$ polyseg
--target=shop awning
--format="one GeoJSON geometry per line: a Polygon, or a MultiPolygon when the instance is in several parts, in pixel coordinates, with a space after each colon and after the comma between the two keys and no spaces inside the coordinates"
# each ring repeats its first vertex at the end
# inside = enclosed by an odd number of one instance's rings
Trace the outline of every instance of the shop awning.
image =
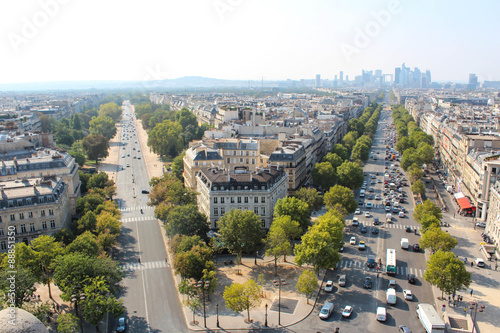
{"type": "Polygon", "coordinates": [[[473,208],[473,206],[472,206],[467,198],[463,197],[464,198],[459,198],[457,201],[460,206],[462,210],[469,209],[473,208]]]}

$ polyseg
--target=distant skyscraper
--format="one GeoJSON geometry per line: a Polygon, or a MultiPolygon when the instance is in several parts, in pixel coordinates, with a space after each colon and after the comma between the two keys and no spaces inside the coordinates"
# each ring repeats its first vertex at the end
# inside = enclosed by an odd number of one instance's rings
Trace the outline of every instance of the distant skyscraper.
{"type": "Polygon", "coordinates": [[[346,80],[348,83],[349,79],[349,76],[347,74],[346,76],[346,80]]]}
{"type": "Polygon", "coordinates": [[[468,88],[471,89],[477,89],[478,79],[476,74],[469,74],[469,81],[468,88]]]}
{"type": "Polygon", "coordinates": [[[394,83],[395,84],[400,84],[401,68],[397,67],[395,68],[394,83]]]}
{"type": "Polygon", "coordinates": [[[343,71],[340,71],[340,82],[342,83],[344,79],[343,76],[344,72],[343,74],[343,71]]]}
{"type": "Polygon", "coordinates": [[[426,73],[426,80],[428,85],[430,85],[431,81],[431,74],[430,70],[427,70],[426,73]]]}
{"type": "Polygon", "coordinates": [[[316,77],[316,87],[320,87],[321,85],[321,79],[320,74],[317,74],[316,77]]]}

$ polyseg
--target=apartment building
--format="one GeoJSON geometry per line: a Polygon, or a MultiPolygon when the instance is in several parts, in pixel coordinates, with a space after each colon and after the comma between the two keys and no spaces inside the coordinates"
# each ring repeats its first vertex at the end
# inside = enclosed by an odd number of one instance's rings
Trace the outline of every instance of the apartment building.
{"type": "Polygon", "coordinates": [[[24,242],[27,244],[40,235],[51,235],[62,228],[68,228],[71,219],[70,194],[72,191],[62,177],[50,176],[45,176],[41,177],[28,178],[4,181],[0,181],[0,251],[4,253],[7,249],[9,232],[15,232],[15,243],[24,242]]]}
{"type": "Polygon", "coordinates": [[[275,165],[279,167],[283,167],[288,176],[288,194],[292,194],[302,186],[305,184],[307,177],[307,158],[304,146],[294,143],[288,143],[278,148],[270,155],[268,163],[271,165],[275,165]]]}
{"type": "Polygon", "coordinates": [[[268,167],[270,168],[259,168],[255,171],[251,171],[244,167],[239,167],[231,171],[224,168],[205,168],[200,169],[196,177],[197,183],[198,198],[197,199],[199,211],[207,216],[211,224],[211,229],[217,229],[217,223],[224,214],[232,209],[248,210],[253,211],[262,218],[262,228],[269,229],[272,223],[274,206],[278,200],[287,196],[287,175],[282,168],[268,167]]]}
{"type": "Polygon", "coordinates": [[[187,150],[183,160],[184,170],[183,175],[184,181],[184,185],[192,190],[196,190],[197,184],[196,177],[201,168],[206,167],[224,167],[224,161],[218,150],[211,148],[199,141],[187,150]]]}
{"type": "Polygon", "coordinates": [[[496,256],[500,258],[500,252],[498,247],[500,243],[500,182],[498,179],[491,187],[490,201],[488,217],[486,223],[486,227],[485,231],[490,237],[493,241],[496,246],[496,256]]]}

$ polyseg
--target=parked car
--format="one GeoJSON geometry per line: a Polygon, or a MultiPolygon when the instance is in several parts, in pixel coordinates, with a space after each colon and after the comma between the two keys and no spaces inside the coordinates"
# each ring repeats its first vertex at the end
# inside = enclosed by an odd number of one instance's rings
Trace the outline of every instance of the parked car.
{"type": "Polygon", "coordinates": [[[356,236],[355,238],[354,236],[350,238],[350,245],[356,245],[356,236]]]}
{"type": "Polygon", "coordinates": [[[416,282],[416,278],[414,274],[408,274],[408,282],[411,284],[415,284],[416,282]]]}
{"type": "Polygon", "coordinates": [[[348,305],[346,305],[342,313],[342,317],[347,318],[349,318],[351,316],[353,309],[353,307],[348,305]]]}
{"type": "Polygon", "coordinates": [[[477,227],[486,228],[486,223],[484,222],[480,222],[476,223],[476,225],[477,227]]]}
{"type": "Polygon", "coordinates": [[[326,303],[325,303],[320,311],[319,316],[319,318],[324,320],[328,319],[333,311],[334,308],[334,304],[332,302],[328,302],[326,303]]]}
{"type": "Polygon", "coordinates": [[[479,258],[476,258],[475,261],[476,266],[479,267],[485,267],[485,263],[483,259],[479,258]]]}
{"type": "Polygon", "coordinates": [[[403,291],[404,299],[407,300],[413,300],[413,295],[411,291],[412,290],[406,289],[404,290],[403,291]]]}
{"type": "Polygon", "coordinates": [[[417,243],[413,245],[413,251],[415,252],[419,252],[421,251],[420,247],[418,243],[417,243]]]}
{"type": "Polygon", "coordinates": [[[333,282],[334,281],[330,280],[326,282],[325,289],[324,287],[325,292],[332,292],[333,290],[333,282]]]}
{"type": "Polygon", "coordinates": [[[339,277],[339,278],[338,282],[339,286],[344,287],[346,284],[346,274],[341,274],[339,277]]]}
{"type": "Polygon", "coordinates": [[[410,329],[406,326],[404,325],[400,325],[399,328],[398,332],[401,333],[412,333],[410,329]]]}

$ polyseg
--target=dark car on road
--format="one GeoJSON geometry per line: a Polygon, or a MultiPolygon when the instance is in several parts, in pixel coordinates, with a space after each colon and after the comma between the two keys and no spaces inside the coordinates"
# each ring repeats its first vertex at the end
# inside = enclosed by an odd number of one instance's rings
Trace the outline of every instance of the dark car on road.
{"type": "Polygon", "coordinates": [[[413,251],[415,252],[419,252],[421,251],[420,247],[418,243],[417,243],[413,245],[413,251]]]}
{"type": "Polygon", "coordinates": [[[144,194],[149,194],[149,191],[145,189],[144,188],[141,192],[144,194]]]}
{"type": "Polygon", "coordinates": [[[371,277],[365,277],[363,287],[367,289],[371,289],[372,287],[372,281],[371,277]]]}
{"type": "Polygon", "coordinates": [[[415,284],[416,282],[416,278],[414,274],[408,274],[408,282],[411,284],[415,284]]]}
{"type": "Polygon", "coordinates": [[[366,225],[365,227],[364,224],[361,228],[360,232],[362,233],[366,233],[367,231],[366,225]]]}

